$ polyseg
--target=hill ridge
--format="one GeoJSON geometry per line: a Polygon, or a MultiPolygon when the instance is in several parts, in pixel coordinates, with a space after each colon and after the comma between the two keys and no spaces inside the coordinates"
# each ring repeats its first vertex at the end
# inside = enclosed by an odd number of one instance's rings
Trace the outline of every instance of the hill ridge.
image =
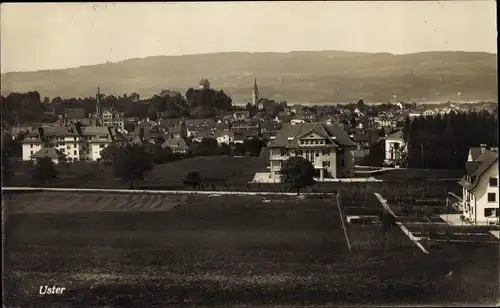
{"type": "Polygon", "coordinates": [[[202,77],[210,80],[212,87],[223,90],[232,96],[236,104],[251,100],[253,81],[256,77],[261,95],[271,99],[293,102],[343,102],[356,100],[362,97],[368,101],[386,101],[393,98],[394,93],[400,100],[454,100],[481,99],[496,100],[498,95],[497,82],[497,62],[495,54],[483,52],[449,51],[427,51],[409,54],[374,53],[328,50],[318,51],[264,52],[226,52],[184,55],[161,55],[142,58],[133,58],[111,63],[105,63],[62,69],[21,72],[10,72],[2,74],[2,96],[12,92],[38,91],[42,96],[82,97],[95,95],[95,87],[98,82],[105,93],[116,95],[137,92],[143,97],[148,97],[167,89],[184,92],[190,87],[198,87],[197,83],[202,77]]]}

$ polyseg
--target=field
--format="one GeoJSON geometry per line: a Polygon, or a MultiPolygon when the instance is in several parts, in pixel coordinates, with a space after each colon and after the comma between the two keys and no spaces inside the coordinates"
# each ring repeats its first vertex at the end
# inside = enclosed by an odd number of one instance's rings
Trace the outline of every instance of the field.
{"type": "MultiPolygon", "coordinates": [[[[281,184],[265,184],[249,183],[253,178],[256,172],[261,172],[266,170],[267,161],[253,157],[230,157],[219,156],[215,157],[196,157],[154,166],[153,170],[147,175],[145,181],[135,181],[134,187],[140,189],[191,190],[183,182],[186,173],[192,171],[199,171],[203,181],[203,190],[260,191],[284,191],[281,184]]],[[[445,179],[456,178],[460,175],[455,171],[443,171],[402,169],[376,175],[374,176],[387,182],[355,183],[318,183],[302,190],[306,192],[334,192],[340,189],[350,196],[361,195],[378,192],[387,197],[402,195],[413,197],[446,197],[449,191],[460,193],[460,187],[455,180],[442,180],[445,179]]],[[[128,188],[128,184],[114,177],[112,168],[103,164],[78,162],[67,167],[63,165],[57,165],[58,179],[45,184],[50,187],[118,188],[128,188]]],[[[8,186],[31,186],[30,167],[26,165],[18,164],[13,169],[13,176],[8,186]]]]}
{"type": "Polygon", "coordinates": [[[6,248],[10,255],[6,268],[7,304],[13,307],[93,307],[98,306],[119,307],[210,306],[230,305],[239,307],[285,305],[357,305],[463,303],[485,303],[498,299],[497,277],[498,252],[490,246],[477,246],[472,250],[467,246],[443,247],[424,256],[396,227],[389,233],[386,242],[380,228],[375,225],[366,226],[348,225],[348,233],[353,249],[348,252],[336,207],[331,197],[313,196],[307,198],[243,196],[202,196],[48,193],[4,193],[4,202],[9,210],[6,248]],[[62,295],[42,296],[37,294],[39,286],[47,284],[67,287],[68,291],[62,295]]]}

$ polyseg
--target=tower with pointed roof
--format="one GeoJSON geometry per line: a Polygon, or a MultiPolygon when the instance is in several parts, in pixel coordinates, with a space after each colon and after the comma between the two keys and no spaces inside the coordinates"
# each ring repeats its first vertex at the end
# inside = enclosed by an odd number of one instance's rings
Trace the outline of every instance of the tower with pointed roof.
{"type": "Polygon", "coordinates": [[[256,79],[255,77],[254,82],[252,97],[252,101],[254,106],[257,106],[259,99],[259,93],[257,85],[256,79]]]}
{"type": "Polygon", "coordinates": [[[101,110],[100,97],[100,88],[98,84],[97,88],[96,103],[96,115],[98,118],[101,114],[101,110]]]}

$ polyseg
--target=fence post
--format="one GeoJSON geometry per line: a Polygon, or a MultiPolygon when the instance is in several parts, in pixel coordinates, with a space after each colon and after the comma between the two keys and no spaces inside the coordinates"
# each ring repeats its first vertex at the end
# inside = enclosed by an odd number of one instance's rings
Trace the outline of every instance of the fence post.
{"type": "Polygon", "coordinates": [[[345,218],[342,211],[341,207],[340,194],[340,189],[337,193],[336,199],[340,217],[344,233],[349,252],[351,252],[351,247],[347,232],[344,220],[345,218]]]}

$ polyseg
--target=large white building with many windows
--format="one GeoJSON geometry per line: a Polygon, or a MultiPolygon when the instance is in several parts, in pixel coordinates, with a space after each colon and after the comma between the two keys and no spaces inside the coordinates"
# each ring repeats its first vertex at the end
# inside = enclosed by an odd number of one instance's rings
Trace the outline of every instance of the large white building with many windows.
{"type": "Polygon", "coordinates": [[[312,123],[303,123],[294,125],[286,123],[268,145],[270,153],[270,175],[272,179],[279,179],[280,175],[279,172],[284,161],[293,156],[299,156],[303,157],[311,162],[315,168],[319,179],[329,178],[348,177],[354,175],[354,151],[356,147],[356,143],[350,138],[340,125],[336,124],[312,123]]]}
{"type": "Polygon", "coordinates": [[[499,184],[498,161],[498,148],[487,149],[483,144],[480,148],[470,148],[468,160],[466,163],[466,174],[459,182],[463,189],[463,214],[468,221],[475,225],[490,225],[499,223],[499,184]]]}
{"type": "Polygon", "coordinates": [[[75,124],[65,127],[40,127],[30,132],[22,142],[22,160],[28,161],[40,156],[40,152],[44,152],[48,148],[52,148],[64,154],[66,161],[96,161],[100,159],[102,150],[115,141],[121,138],[120,134],[116,132],[114,128],[109,127],[83,126],[75,124]]]}

